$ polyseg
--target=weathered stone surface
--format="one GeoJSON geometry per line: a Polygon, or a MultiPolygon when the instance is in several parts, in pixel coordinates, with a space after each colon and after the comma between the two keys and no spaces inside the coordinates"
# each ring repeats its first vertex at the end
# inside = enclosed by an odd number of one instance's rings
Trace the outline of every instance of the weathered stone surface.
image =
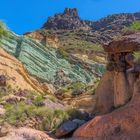
{"type": "Polygon", "coordinates": [[[113,78],[114,73],[112,72],[106,72],[102,78],[102,79],[99,85],[96,90],[97,100],[96,107],[95,107],[96,109],[96,113],[99,114],[103,114],[111,111],[114,105],[114,83],[113,85],[114,77],[113,78]]]}
{"type": "Polygon", "coordinates": [[[51,47],[58,48],[59,44],[59,40],[57,36],[56,35],[52,35],[44,31],[38,30],[37,30],[33,32],[28,32],[23,35],[25,35],[32,38],[37,40],[41,42],[40,43],[44,44],[46,46],[50,45],[49,46],[51,47]]]}
{"type": "Polygon", "coordinates": [[[125,104],[130,98],[131,96],[129,94],[129,84],[126,77],[128,76],[123,72],[115,72],[114,75],[114,107],[118,107],[125,104]]]}
{"type": "Polygon", "coordinates": [[[117,40],[109,43],[109,44],[103,46],[105,51],[108,52],[120,53],[121,52],[128,52],[139,51],[140,49],[140,32],[137,33],[125,36],[120,39],[117,40]]]}

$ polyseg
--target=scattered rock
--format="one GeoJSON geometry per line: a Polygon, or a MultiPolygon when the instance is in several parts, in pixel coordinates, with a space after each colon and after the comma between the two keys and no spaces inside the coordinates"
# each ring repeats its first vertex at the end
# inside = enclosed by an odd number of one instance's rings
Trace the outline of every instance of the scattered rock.
{"type": "Polygon", "coordinates": [[[21,97],[13,95],[9,95],[5,96],[1,99],[4,99],[2,100],[8,103],[12,103],[10,104],[15,103],[22,101],[25,101],[27,99],[25,97],[21,97]]]}

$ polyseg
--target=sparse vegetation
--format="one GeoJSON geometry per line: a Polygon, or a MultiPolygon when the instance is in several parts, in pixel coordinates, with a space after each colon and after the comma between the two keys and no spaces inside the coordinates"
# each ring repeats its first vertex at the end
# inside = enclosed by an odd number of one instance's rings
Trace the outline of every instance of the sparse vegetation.
{"type": "Polygon", "coordinates": [[[18,126],[23,126],[29,123],[30,121],[30,125],[34,128],[42,130],[49,130],[49,131],[54,129],[58,127],[64,120],[68,119],[68,115],[65,111],[61,110],[52,110],[46,107],[38,107],[34,105],[29,105],[23,102],[18,103],[13,105],[9,105],[11,104],[6,105],[6,113],[4,119],[7,122],[13,125],[18,126]]]}
{"type": "Polygon", "coordinates": [[[59,39],[60,43],[59,41],[60,45],[59,43],[60,48],[63,48],[64,51],[70,53],[78,53],[87,54],[91,51],[98,52],[104,52],[104,51],[101,45],[96,43],[94,43],[89,40],[87,40],[88,36],[87,38],[87,34],[85,34],[81,31],[65,31],[67,32],[62,32],[60,36],[59,37],[60,41],[59,39]]]}
{"type": "MultiPolygon", "coordinates": [[[[19,90],[17,91],[13,89],[12,88],[9,84],[6,88],[5,86],[5,94],[0,94],[1,95],[1,99],[0,104],[2,104],[3,105],[6,112],[0,119],[0,124],[2,125],[6,122],[17,127],[28,126],[36,129],[43,130],[52,131],[56,129],[61,123],[71,118],[72,117],[82,118],[82,114],[78,110],[74,109],[60,110],[62,109],[53,109],[49,108],[43,104],[44,100],[47,95],[48,99],[55,101],[53,102],[57,101],[56,99],[51,96],[48,95],[48,93],[42,93],[42,94],[31,91],[25,91],[19,90]],[[12,94],[12,97],[24,98],[24,100],[20,100],[13,102],[9,101],[12,100],[11,96],[12,94]],[[9,95],[10,100],[6,101],[4,97],[8,97],[9,95]]],[[[78,87],[81,87],[81,85],[79,82],[78,87]]],[[[77,87],[74,83],[73,89],[75,86],[77,87]]]]}

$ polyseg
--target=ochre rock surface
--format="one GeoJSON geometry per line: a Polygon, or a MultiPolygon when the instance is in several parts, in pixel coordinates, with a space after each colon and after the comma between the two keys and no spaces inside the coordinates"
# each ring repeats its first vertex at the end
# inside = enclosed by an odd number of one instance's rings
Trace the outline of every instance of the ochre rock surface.
{"type": "Polygon", "coordinates": [[[44,87],[38,83],[35,79],[28,75],[27,71],[26,71],[21,63],[14,57],[10,55],[2,49],[0,47],[0,75],[4,75],[6,76],[7,84],[11,86],[13,88],[17,88],[17,87],[23,90],[25,89],[28,90],[35,90],[39,92],[43,92],[43,88],[44,89],[46,90],[47,86],[44,87]]]}
{"type": "Polygon", "coordinates": [[[22,128],[14,129],[16,128],[11,129],[7,135],[8,136],[2,137],[1,136],[0,140],[54,140],[54,139],[49,137],[46,133],[33,129],[29,128],[23,127],[22,128]]]}

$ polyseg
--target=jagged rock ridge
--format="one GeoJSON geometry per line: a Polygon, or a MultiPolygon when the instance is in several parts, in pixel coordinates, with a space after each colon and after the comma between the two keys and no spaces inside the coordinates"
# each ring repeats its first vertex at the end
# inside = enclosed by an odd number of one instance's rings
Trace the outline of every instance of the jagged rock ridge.
{"type": "MultiPolygon", "coordinates": [[[[21,89],[22,90],[31,90],[41,92],[43,92],[43,86],[38,83],[34,78],[29,75],[23,66],[20,61],[17,60],[17,59],[6,52],[1,48],[0,49],[0,74],[2,79],[0,79],[2,81],[3,79],[3,77],[4,75],[7,85],[9,85],[16,89],[17,87],[21,89]]],[[[48,90],[49,92],[49,89],[47,85],[46,83],[46,88],[44,84],[44,89],[48,90]]],[[[0,86],[2,86],[2,84],[1,82],[0,86]]]]}
{"type": "Polygon", "coordinates": [[[47,29],[60,30],[81,30],[85,33],[87,33],[86,38],[83,38],[90,41],[94,43],[105,43],[112,40],[115,36],[120,35],[120,34],[124,28],[124,27],[128,27],[133,21],[140,20],[140,12],[134,13],[135,14],[128,13],[116,14],[108,16],[97,21],[89,21],[80,19],[80,18],[78,15],[78,11],[76,8],[72,9],[66,8],[63,14],[56,14],[55,16],[49,17],[47,21],[43,26],[43,28],[47,29]]]}
{"type": "Polygon", "coordinates": [[[55,29],[55,30],[59,29],[72,30],[78,29],[87,30],[89,29],[89,27],[84,20],[83,22],[78,15],[78,11],[75,7],[74,9],[67,8],[63,11],[65,12],[61,14],[57,14],[53,17],[49,17],[47,22],[43,25],[43,28],[51,29],[55,29]]]}

